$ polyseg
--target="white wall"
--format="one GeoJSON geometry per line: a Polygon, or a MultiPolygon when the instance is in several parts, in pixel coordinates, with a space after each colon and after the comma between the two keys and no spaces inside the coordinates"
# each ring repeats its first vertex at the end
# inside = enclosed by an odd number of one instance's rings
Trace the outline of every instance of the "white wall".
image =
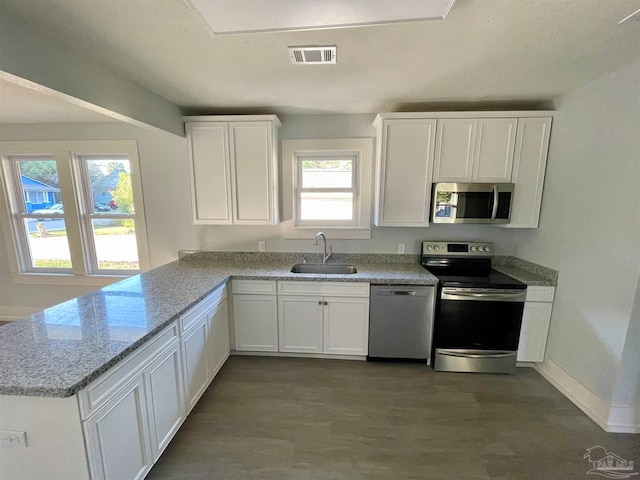
{"type": "MultiPolygon", "coordinates": [[[[559,270],[560,276],[555,299],[546,356],[607,403],[611,402],[621,364],[627,333],[634,331],[630,324],[632,306],[640,271],[640,61],[614,72],[559,98],[553,124],[539,230],[524,234],[520,231],[516,236],[516,255],[559,270]]],[[[639,403],[636,386],[628,390],[620,386],[619,400],[639,403]]],[[[637,383],[640,361],[636,344],[627,347],[634,358],[625,360],[636,364],[627,374],[635,373],[637,383]]]]}

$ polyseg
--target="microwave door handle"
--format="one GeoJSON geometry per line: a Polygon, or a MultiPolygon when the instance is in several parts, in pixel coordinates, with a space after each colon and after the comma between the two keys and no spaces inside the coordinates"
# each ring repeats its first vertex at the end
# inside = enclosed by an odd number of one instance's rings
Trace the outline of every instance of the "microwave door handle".
{"type": "Polygon", "coordinates": [[[497,215],[498,205],[498,186],[494,184],[492,189],[493,195],[493,204],[491,217],[491,221],[495,221],[497,215]]]}

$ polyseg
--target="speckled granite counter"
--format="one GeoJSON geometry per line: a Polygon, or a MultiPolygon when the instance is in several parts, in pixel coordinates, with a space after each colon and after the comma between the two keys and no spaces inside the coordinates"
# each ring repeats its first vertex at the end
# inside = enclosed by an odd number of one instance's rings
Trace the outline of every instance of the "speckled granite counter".
{"type": "Polygon", "coordinates": [[[359,273],[352,275],[295,274],[289,271],[293,264],[301,261],[318,262],[317,254],[248,254],[203,252],[187,256],[176,261],[50,308],[0,328],[0,394],[11,395],[66,397],[74,394],[136,349],[212,291],[232,278],[250,279],[357,282],[404,284],[437,284],[437,279],[420,266],[416,255],[333,255],[332,260],[336,263],[355,263],[359,273]]]}
{"type": "Polygon", "coordinates": [[[497,256],[492,258],[492,267],[497,270],[530,286],[556,286],[558,277],[558,271],[515,257],[505,257],[497,256]]]}

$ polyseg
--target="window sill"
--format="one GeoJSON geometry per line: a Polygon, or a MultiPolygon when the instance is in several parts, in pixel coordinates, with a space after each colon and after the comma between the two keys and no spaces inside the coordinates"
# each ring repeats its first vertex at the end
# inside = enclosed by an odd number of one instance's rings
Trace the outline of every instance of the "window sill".
{"type": "Polygon", "coordinates": [[[345,239],[362,240],[371,239],[371,228],[367,227],[325,227],[321,226],[313,227],[294,227],[290,221],[282,225],[282,236],[286,239],[314,239],[317,232],[321,231],[327,234],[328,240],[338,240],[345,239]]]}
{"type": "Polygon", "coordinates": [[[14,284],[47,285],[89,286],[90,287],[102,287],[112,284],[129,277],[131,275],[84,275],[62,274],[28,273],[22,273],[18,274],[10,274],[11,279],[14,284]]]}

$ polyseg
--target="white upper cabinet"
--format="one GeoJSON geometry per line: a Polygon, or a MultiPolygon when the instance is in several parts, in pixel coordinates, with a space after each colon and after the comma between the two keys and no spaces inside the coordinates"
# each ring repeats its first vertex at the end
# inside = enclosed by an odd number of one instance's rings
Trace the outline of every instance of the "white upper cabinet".
{"type": "Polygon", "coordinates": [[[410,226],[419,227],[428,226],[431,195],[432,174],[436,120],[432,119],[388,119],[383,121],[377,120],[378,141],[377,150],[375,224],[379,226],[410,226]]]}
{"type": "Polygon", "coordinates": [[[226,122],[212,122],[206,123],[187,124],[189,158],[192,198],[192,213],[194,223],[228,224],[232,223],[230,158],[228,152],[228,126],[226,122]]]}
{"type": "Polygon", "coordinates": [[[473,163],[477,120],[466,118],[457,118],[453,119],[438,119],[435,152],[435,160],[433,176],[433,182],[471,182],[473,174],[473,163]]]}
{"type": "Polygon", "coordinates": [[[256,116],[217,116],[185,117],[187,135],[191,182],[193,224],[212,224],[265,225],[278,223],[278,152],[278,138],[277,131],[281,124],[275,115],[260,115],[256,116]]]}
{"type": "Polygon", "coordinates": [[[517,123],[518,118],[457,118],[449,119],[438,119],[434,169],[434,182],[477,182],[481,183],[496,182],[507,183],[511,181],[511,175],[517,123]]]}
{"type": "Polygon", "coordinates": [[[507,183],[511,182],[512,169],[517,122],[518,118],[485,118],[477,120],[473,161],[473,169],[472,182],[492,182],[507,183]]]}
{"type": "Polygon", "coordinates": [[[511,181],[515,184],[514,196],[512,204],[511,222],[503,227],[512,228],[538,228],[549,143],[551,123],[551,117],[539,117],[537,118],[523,118],[519,119],[511,181]]]}

